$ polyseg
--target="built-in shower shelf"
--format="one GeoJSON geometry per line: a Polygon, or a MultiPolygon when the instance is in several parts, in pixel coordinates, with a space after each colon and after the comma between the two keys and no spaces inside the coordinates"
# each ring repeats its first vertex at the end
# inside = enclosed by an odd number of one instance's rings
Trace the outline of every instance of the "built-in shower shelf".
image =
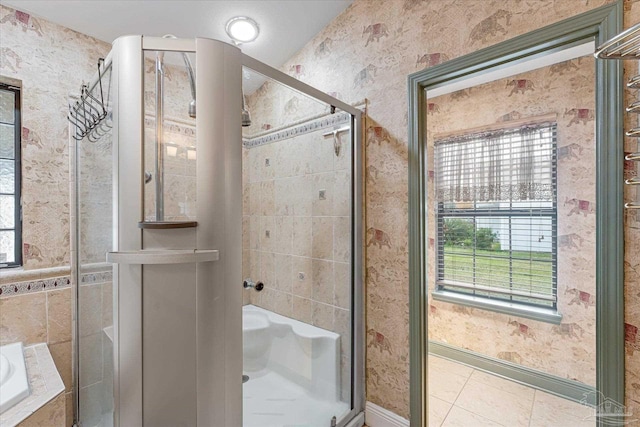
{"type": "Polygon", "coordinates": [[[167,229],[188,228],[192,228],[197,227],[198,223],[195,221],[166,221],[148,222],[144,221],[138,223],[138,227],[142,229],[167,229]]]}
{"type": "Polygon", "coordinates": [[[119,264],[138,264],[142,265],[157,264],[174,264],[195,263],[217,261],[219,258],[219,250],[140,250],[138,251],[129,251],[107,252],[106,258],[107,262],[119,264]]]}

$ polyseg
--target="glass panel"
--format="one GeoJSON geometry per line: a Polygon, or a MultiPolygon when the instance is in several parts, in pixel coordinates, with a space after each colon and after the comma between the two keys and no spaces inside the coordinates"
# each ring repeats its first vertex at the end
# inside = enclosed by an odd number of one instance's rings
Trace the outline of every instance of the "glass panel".
{"type": "Polygon", "coordinates": [[[0,89],[0,122],[12,124],[14,123],[15,103],[15,96],[14,92],[0,89]]]}
{"type": "MultiPolygon", "coordinates": [[[[192,100],[192,83],[183,54],[179,52],[165,52],[145,51],[145,106],[145,137],[144,154],[146,178],[144,205],[145,221],[195,221],[196,195],[196,142],[195,117],[190,116],[192,100]],[[164,76],[159,84],[156,71],[157,62],[161,63],[164,76]],[[164,100],[158,109],[157,100],[158,95],[164,100]],[[161,116],[158,127],[157,116],[161,116]]],[[[188,54],[189,62],[195,71],[195,56],[188,54]]]]}
{"type": "Polygon", "coordinates": [[[15,196],[0,195],[0,229],[4,228],[5,229],[14,228],[15,224],[15,196]]]}
{"type": "Polygon", "coordinates": [[[329,426],[333,416],[339,422],[351,409],[352,336],[351,311],[352,268],[351,261],[351,147],[350,116],[340,111],[329,115],[330,107],[245,68],[243,80],[247,109],[251,116],[252,125],[243,129],[243,261],[244,277],[263,282],[266,288],[260,292],[250,289],[244,291],[244,373],[249,379],[244,385],[244,426],[285,425],[329,426]],[[251,324],[261,315],[290,326],[285,335],[271,338],[270,342],[259,345],[253,337],[251,324]],[[272,412],[283,413],[277,423],[273,422],[272,412]]]}
{"type": "Polygon", "coordinates": [[[0,160],[0,193],[14,194],[15,190],[15,161],[11,160],[0,160]]]}
{"type": "Polygon", "coordinates": [[[5,263],[11,263],[15,262],[15,231],[0,231],[0,264],[5,263]]]}
{"type": "Polygon", "coordinates": [[[0,158],[13,159],[15,154],[14,155],[15,145],[15,129],[14,125],[0,124],[0,158]]]}
{"type": "MultiPolygon", "coordinates": [[[[94,142],[85,138],[77,143],[76,154],[76,165],[78,169],[77,195],[78,220],[78,261],[79,285],[78,294],[79,396],[80,405],[78,417],[82,425],[91,426],[113,426],[113,320],[112,265],[105,262],[105,252],[112,250],[113,174],[112,143],[113,131],[108,129],[103,123],[102,128],[105,133],[95,134],[98,139],[94,142]]],[[[105,99],[110,99],[111,87],[110,70],[103,76],[103,87],[105,91],[105,99]]],[[[100,99],[99,88],[95,88],[93,95],[100,99]]]]}

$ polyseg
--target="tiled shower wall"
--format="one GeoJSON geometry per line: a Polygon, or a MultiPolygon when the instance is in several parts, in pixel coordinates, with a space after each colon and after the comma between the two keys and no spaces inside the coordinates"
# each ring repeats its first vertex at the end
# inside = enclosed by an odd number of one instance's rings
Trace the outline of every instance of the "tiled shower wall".
{"type": "Polygon", "coordinates": [[[344,391],[349,378],[350,340],[351,241],[350,150],[349,132],[341,134],[339,155],[335,154],[333,138],[321,135],[328,130],[323,129],[266,144],[244,149],[243,250],[244,277],[263,282],[266,288],[260,292],[250,289],[244,291],[245,301],[294,319],[341,334],[341,341],[344,391]]]}

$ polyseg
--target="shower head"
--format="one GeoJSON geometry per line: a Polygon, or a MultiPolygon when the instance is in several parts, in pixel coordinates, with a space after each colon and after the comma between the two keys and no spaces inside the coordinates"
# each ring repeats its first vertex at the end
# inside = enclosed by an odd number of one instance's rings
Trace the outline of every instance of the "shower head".
{"type": "MultiPolygon", "coordinates": [[[[185,52],[182,52],[182,56],[189,79],[192,98],[189,104],[188,111],[189,117],[194,118],[196,117],[196,93],[195,76],[192,64],[188,56],[185,52]]],[[[171,34],[167,34],[162,37],[165,38],[176,39],[177,37],[171,34]]]]}
{"type": "Polygon", "coordinates": [[[252,122],[251,121],[251,117],[249,111],[245,109],[243,109],[242,112],[242,125],[243,127],[247,127],[251,126],[252,122]]]}

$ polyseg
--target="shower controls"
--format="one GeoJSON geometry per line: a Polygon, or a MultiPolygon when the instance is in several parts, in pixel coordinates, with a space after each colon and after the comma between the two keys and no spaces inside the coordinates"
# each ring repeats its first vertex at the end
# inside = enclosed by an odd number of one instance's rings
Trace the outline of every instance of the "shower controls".
{"type": "Polygon", "coordinates": [[[249,278],[244,280],[243,285],[245,289],[249,288],[253,288],[257,291],[261,291],[264,289],[264,285],[262,282],[258,281],[259,282],[254,282],[250,279],[249,278]]]}

